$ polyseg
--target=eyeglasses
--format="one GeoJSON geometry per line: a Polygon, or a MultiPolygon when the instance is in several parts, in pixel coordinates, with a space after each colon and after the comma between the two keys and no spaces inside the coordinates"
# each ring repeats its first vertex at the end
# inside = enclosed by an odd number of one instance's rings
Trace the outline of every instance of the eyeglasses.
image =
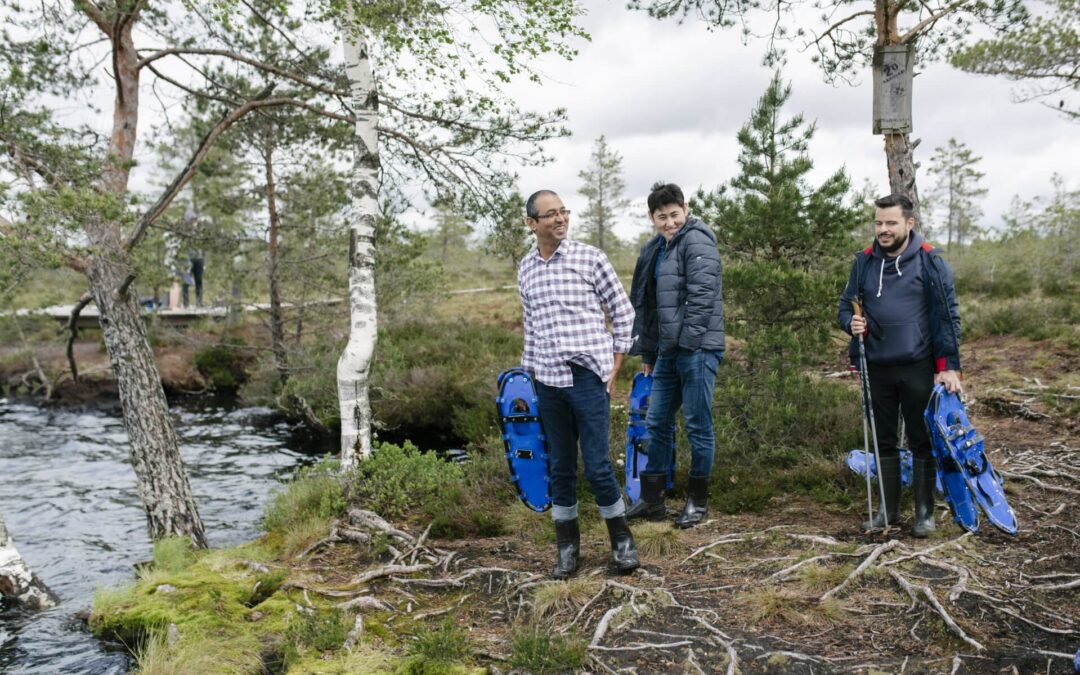
{"type": "Polygon", "coordinates": [[[552,210],[544,214],[535,216],[535,220],[539,221],[540,220],[554,218],[561,215],[564,218],[568,218],[572,212],[569,209],[563,208],[558,210],[552,210]]]}

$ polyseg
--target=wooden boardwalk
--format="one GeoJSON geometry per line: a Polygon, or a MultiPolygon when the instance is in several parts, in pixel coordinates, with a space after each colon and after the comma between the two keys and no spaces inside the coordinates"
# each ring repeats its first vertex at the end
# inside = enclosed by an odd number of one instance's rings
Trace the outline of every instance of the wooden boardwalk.
{"type": "MultiPolygon", "coordinates": [[[[222,320],[229,315],[229,306],[211,306],[210,307],[164,308],[143,311],[143,316],[148,319],[155,316],[159,321],[180,328],[205,319],[222,320]]],[[[74,305],[55,305],[49,307],[34,309],[22,309],[0,313],[4,316],[31,317],[45,316],[63,324],[69,321],[74,305]]],[[[78,328],[97,327],[99,323],[99,313],[97,308],[92,302],[79,313],[78,328]]],[[[240,312],[267,312],[271,306],[267,303],[245,303],[236,307],[240,312]]],[[[341,304],[344,299],[330,299],[305,303],[305,306],[341,304]]],[[[282,303],[285,310],[294,309],[297,305],[290,303],[282,303]]]]}

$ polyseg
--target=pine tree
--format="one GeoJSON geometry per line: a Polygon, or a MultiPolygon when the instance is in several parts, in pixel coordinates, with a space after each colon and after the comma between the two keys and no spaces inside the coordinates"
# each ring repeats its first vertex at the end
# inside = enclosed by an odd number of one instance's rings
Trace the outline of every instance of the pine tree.
{"type": "Polygon", "coordinates": [[[520,193],[515,192],[504,199],[500,212],[502,214],[491,227],[487,237],[485,247],[488,252],[498,257],[508,260],[515,273],[519,263],[532,246],[532,239],[529,229],[524,223],[523,218],[525,211],[525,199],[520,193]]]}
{"type": "Polygon", "coordinates": [[[588,200],[586,209],[580,216],[581,224],[584,229],[583,239],[603,250],[608,250],[613,245],[611,230],[617,218],[629,205],[629,200],[624,196],[625,182],[622,176],[622,157],[608,146],[605,138],[602,134],[596,141],[588,167],[579,173],[579,177],[584,181],[578,192],[588,200]]]}
{"type": "Polygon", "coordinates": [[[948,251],[952,252],[954,238],[957,248],[961,251],[965,239],[970,240],[977,232],[977,223],[983,212],[977,202],[988,191],[979,184],[985,175],[974,167],[983,159],[975,155],[965,144],[950,138],[946,145],[936,148],[929,170],[929,174],[937,176],[937,181],[933,189],[934,201],[944,212],[948,251]]]}
{"type": "Polygon", "coordinates": [[[866,216],[865,207],[859,206],[843,169],[838,170],[815,189],[806,179],[814,164],[806,152],[816,127],[798,114],[784,121],[781,110],[792,94],[777,72],[746,123],[738,133],[740,173],[729,184],[708,195],[700,196],[695,208],[715,228],[725,267],[724,282],[728,332],[746,338],[750,360],[766,359],[773,369],[788,367],[819,355],[832,328],[837,289],[843,280],[844,265],[854,247],[851,235],[866,216]]]}

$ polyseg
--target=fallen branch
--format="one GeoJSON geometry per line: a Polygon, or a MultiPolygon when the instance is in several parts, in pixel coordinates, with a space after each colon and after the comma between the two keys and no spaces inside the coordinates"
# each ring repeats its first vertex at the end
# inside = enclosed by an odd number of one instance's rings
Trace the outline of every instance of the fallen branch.
{"type": "Polygon", "coordinates": [[[997,472],[1006,477],[1020,479],[1029,481],[1046,490],[1067,493],[1069,494],[1080,495],[1080,490],[1059,486],[1049,484],[1042,480],[1031,475],[1027,474],[1009,471],[1000,470],[997,472]]]}
{"type": "Polygon", "coordinates": [[[639,651],[651,649],[670,649],[694,644],[688,640],[669,643],[646,643],[629,646],[624,646],[608,647],[597,645],[589,645],[588,649],[613,652],[639,651]]]}
{"type": "Polygon", "coordinates": [[[414,537],[405,532],[394,527],[387,521],[377,514],[373,512],[361,509],[350,509],[348,513],[351,522],[358,527],[363,528],[376,530],[398,539],[410,545],[415,545],[416,541],[414,537]]]}
{"type": "Polygon", "coordinates": [[[781,525],[771,527],[761,531],[756,532],[729,534],[711,543],[698,548],[680,562],[682,564],[707,551],[715,547],[726,544],[751,541],[760,537],[767,532],[779,529],[784,529],[794,527],[790,525],[781,525]]]}
{"type": "Polygon", "coordinates": [[[625,605],[620,606],[609,609],[602,617],[599,621],[589,645],[589,647],[596,647],[608,631],[609,625],[613,617],[623,609],[625,605]]]}
{"type": "MultiPolygon", "coordinates": [[[[428,579],[424,578],[412,579],[401,578],[395,577],[393,580],[398,583],[410,585],[415,585],[430,588],[459,587],[463,585],[465,581],[480,574],[491,573],[502,573],[509,574],[514,571],[496,567],[482,567],[471,569],[455,578],[449,579],[428,579]]],[[[419,565],[411,567],[420,567],[427,568],[431,565],[419,565]]]]}
{"type": "Polygon", "coordinates": [[[386,565],[363,573],[354,578],[350,583],[357,584],[367,583],[373,580],[397,574],[410,574],[426,570],[430,568],[431,564],[418,564],[414,565],[386,565]]]}
{"type": "Polygon", "coordinates": [[[363,595],[335,605],[336,608],[343,610],[370,609],[370,610],[383,611],[391,610],[392,608],[389,604],[374,597],[363,595]]]}
{"type": "Polygon", "coordinates": [[[1080,588],[1080,578],[1071,581],[1058,584],[1038,585],[1029,587],[1034,590],[1070,590],[1076,588],[1080,588]]]}
{"type": "Polygon", "coordinates": [[[850,583],[872,565],[874,561],[884,553],[896,548],[900,544],[899,540],[891,540],[876,547],[852,573],[842,582],[839,585],[828,591],[819,598],[819,603],[822,603],[840,592],[850,583]]]}
{"type": "Polygon", "coordinates": [[[888,573],[909,596],[914,604],[918,602],[918,590],[922,591],[927,603],[936,611],[949,629],[962,640],[980,652],[986,650],[983,645],[969,636],[954,620],[937,599],[932,590],[927,584],[916,588],[901,575],[893,569],[889,569],[888,573]]]}

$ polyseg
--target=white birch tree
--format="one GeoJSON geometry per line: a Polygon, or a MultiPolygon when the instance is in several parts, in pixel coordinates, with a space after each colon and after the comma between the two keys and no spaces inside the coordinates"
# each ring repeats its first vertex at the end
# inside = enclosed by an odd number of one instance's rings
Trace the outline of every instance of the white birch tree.
{"type": "Polygon", "coordinates": [[[0,512],[0,597],[10,598],[32,609],[43,609],[55,606],[56,597],[33,573],[18,551],[4,521],[3,514],[0,512]]]}

